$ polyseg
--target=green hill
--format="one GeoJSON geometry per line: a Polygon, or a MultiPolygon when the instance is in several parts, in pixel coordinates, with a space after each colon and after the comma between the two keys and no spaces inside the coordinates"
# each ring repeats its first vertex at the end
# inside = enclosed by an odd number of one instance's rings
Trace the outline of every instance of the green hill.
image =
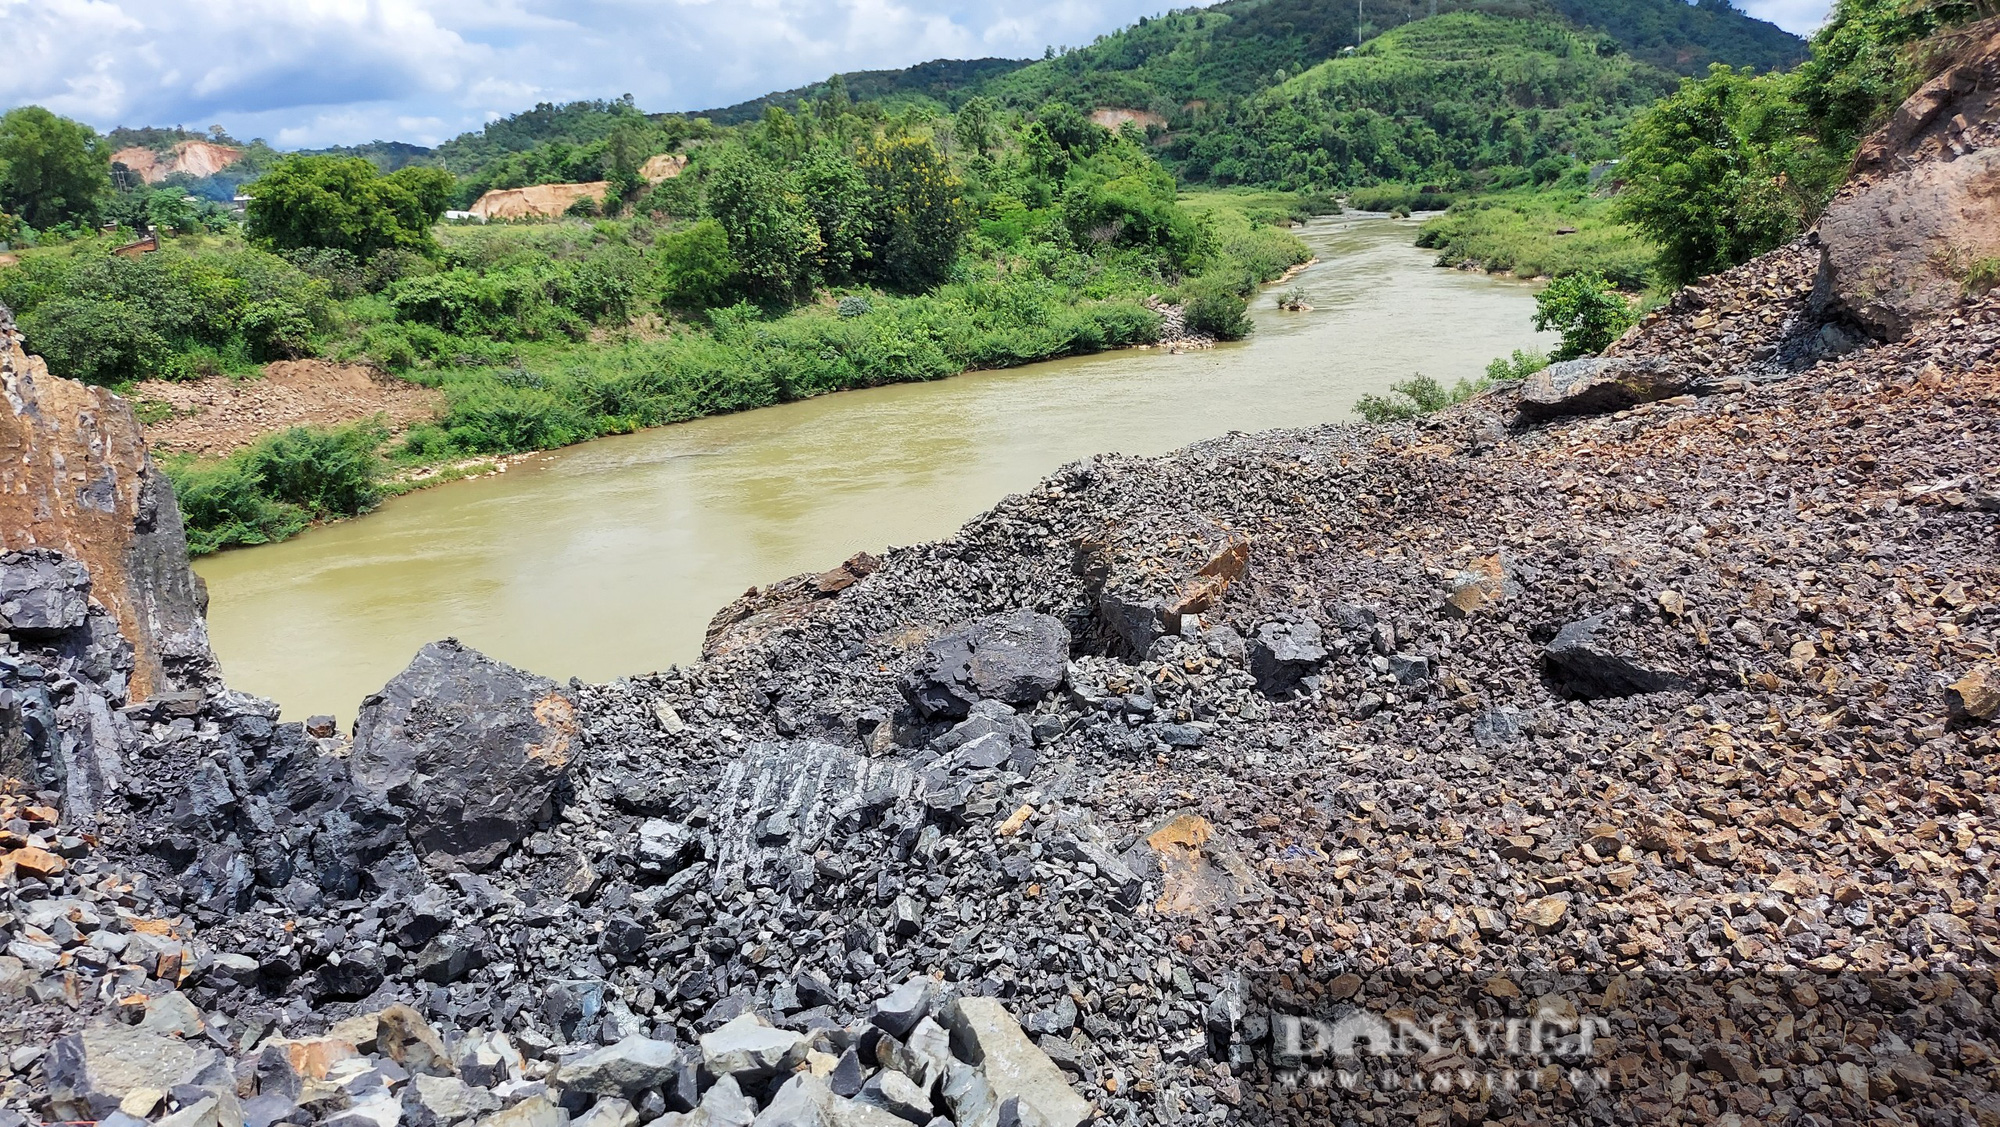
{"type": "MultiPolygon", "coordinates": [[[[970,60],[934,60],[903,69],[848,72],[838,75],[850,98],[857,101],[875,101],[891,107],[911,101],[927,100],[947,109],[954,109],[986,82],[1029,65],[1029,60],[985,58],[970,60]]],[[[725,107],[695,112],[686,116],[707,118],[718,125],[734,125],[762,118],[767,106],[778,106],[792,112],[805,100],[825,97],[832,79],[767,95],[725,107]]]]}
{"type": "Polygon", "coordinates": [[[1464,11],[1412,23],[1371,40],[1357,51],[1326,61],[1253,97],[1195,112],[1170,142],[1169,153],[1184,178],[1222,183],[1257,183],[1293,187],[1361,184],[1377,180],[1452,181],[1461,173],[1507,168],[1551,178],[1575,162],[1612,156],[1617,133],[1633,112],[1674,88],[1673,75],[1628,56],[1604,35],[1580,32],[1549,19],[1515,19],[1464,11]]]}
{"type": "Polygon", "coordinates": [[[1699,7],[1672,0],[1363,0],[1227,0],[1212,7],[1180,10],[1100,38],[1091,45],[1028,66],[987,82],[981,92],[1022,109],[1058,99],[1085,106],[1142,109],[1171,119],[1190,104],[1245,97],[1291,78],[1357,44],[1437,14],[1467,11],[1524,19],[1560,20],[1608,35],[1619,48],[1648,63],[1684,74],[1704,73],[1711,61],[1768,68],[1792,65],[1805,55],[1805,41],[1729,7],[1725,0],[1707,0],[1699,7]]]}

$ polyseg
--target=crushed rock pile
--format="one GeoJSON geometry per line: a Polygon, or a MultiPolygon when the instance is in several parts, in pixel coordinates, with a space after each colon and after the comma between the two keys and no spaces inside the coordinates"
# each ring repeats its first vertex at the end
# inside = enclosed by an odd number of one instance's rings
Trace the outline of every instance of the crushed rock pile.
{"type": "Polygon", "coordinates": [[[0,754],[23,783],[0,806],[1,1119],[368,1127],[871,1123],[1284,1122],[1993,1122],[2000,815],[1988,766],[2000,717],[2000,295],[1958,296],[1885,341],[1815,294],[1810,241],[1703,282],[1601,357],[1413,423],[1224,436],[1157,459],[1103,457],[1070,466],[943,539],[782,583],[719,614],[701,663],[600,685],[558,684],[441,641],[364,704],[352,734],[219,687],[129,700],[116,647],[93,633],[87,568],[55,553],[0,559],[0,754]],[[1446,1013],[1527,1036],[1521,1062],[1487,1068],[1493,1042],[1434,1044],[1446,1013]],[[1311,1061],[1354,1058],[1357,1030],[1403,1071],[1301,1084],[1311,1061]],[[1314,1015],[1338,1022],[1328,1045],[1294,1043],[1314,1015]]]}

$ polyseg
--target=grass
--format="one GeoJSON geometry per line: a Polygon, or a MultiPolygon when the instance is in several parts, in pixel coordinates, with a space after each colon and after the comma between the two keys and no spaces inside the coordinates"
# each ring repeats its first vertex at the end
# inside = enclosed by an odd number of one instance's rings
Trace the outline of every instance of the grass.
{"type": "Polygon", "coordinates": [[[1656,249],[1637,231],[1611,218],[1611,202],[1576,188],[1522,188],[1457,201],[1446,213],[1423,223],[1417,245],[1438,251],[1439,266],[1456,266],[1469,262],[1487,271],[1527,277],[1549,277],[1596,272],[1626,292],[1644,291],[1650,284],[1656,249]]]}

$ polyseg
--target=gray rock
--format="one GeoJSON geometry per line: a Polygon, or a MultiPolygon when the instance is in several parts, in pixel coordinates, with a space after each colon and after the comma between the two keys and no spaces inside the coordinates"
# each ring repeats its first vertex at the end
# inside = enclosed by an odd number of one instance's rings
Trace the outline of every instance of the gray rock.
{"type": "Polygon", "coordinates": [[[633,1104],[620,1097],[608,1096],[598,1100],[588,1112],[572,1121],[573,1127],[638,1127],[640,1116],[633,1104]]]}
{"type": "Polygon", "coordinates": [[[0,631],[27,637],[40,637],[62,633],[83,626],[89,610],[91,578],[85,564],[52,549],[38,548],[0,554],[0,631]]]}
{"type": "Polygon", "coordinates": [[[599,943],[600,954],[612,965],[628,962],[645,950],[649,936],[646,928],[628,916],[615,914],[606,924],[599,943]]]}
{"type": "Polygon", "coordinates": [[[735,1075],[723,1075],[708,1089],[694,1114],[709,1127],[749,1127],[757,1118],[757,1104],[743,1092],[735,1075]]]}
{"type": "Polygon", "coordinates": [[[791,1031],[776,1029],[755,1014],[745,1014],[700,1037],[703,1066],[713,1076],[733,1076],[746,1083],[765,1079],[791,1069],[804,1059],[809,1043],[805,1036],[791,1031]]]}
{"type": "Polygon", "coordinates": [[[163,1117],[156,1122],[155,1127],[222,1127],[220,1100],[214,1096],[207,1096],[188,1104],[177,1111],[163,1117]]]}
{"type": "Polygon", "coordinates": [[[1475,741],[1481,747],[1499,747],[1519,737],[1524,728],[1519,710],[1504,706],[1484,713],[1473,719],[1472,730],[1475,741]]]}
{"type": "Polygon", "coordinates": [[[873,1004],[869,1016],[869,1022],[899,1040],[906,1039],[921,1020],[929,1014],[935,991],[935,981],[927,977],[916,977],[873,1004]]]}
{"type": "Polygon", "coordinates": [[[1595,357],[1556,362],[1529,377],[1522,386],[1518,410],[1523,421],[1536,422],[1567,416],[1601,414],[1626,409],[1636,405],[1706,389],[1699,373],[1672,365],[1658,358],[1595,357]]]}
{"type": "Polygon", "coordinates": [[[851,1045],[842,1053],[827,1080],[830,1088],[835,1094],[850,1099],[860,1092],[865,1082],[865,1077],[857,1049],[851,1045]]]}
{"type": "MultiPolygon", "coordinates": [[[[990,1089],[992,1113],[997,1121],[999,1104],[1013,1097],[1034,1110],[1049,1127],[1075,1127],[1090,1114],[1090,1104],[1071,1089],[1053,1062],[1030,1041],[1006,1008],[995,998],[961,998],[946,1012],[947,1022],[957,1056],[976,1066],[985,1085],[990,1089]]],[[[968,1105],[977,1107],[983,1117],[985,1104],[973,1090],[961,1092],[968,1105]]],[[[968,1125],[965,1116],[956,1116],[960,1127],[968,1125]]]]}
{"type": "Polygon", "coordinates": [[[1167,631],[1165,600],[1156,596],[1106,587],[1098,592],[1096,603],[1097,618],[1104,628],[1120,645],[1124,656],[1136,659],[1144,656],[1167,631]]]}
{"type": "Polygon", "coordinates": [[[409,838],[421,856],[441,868],[487,869],[531,830],[569,766],[577,728],[571,704],[548,680],[524,673],[447,639],[424,647],[405,671],[363,702],[357,723],[350,769],[359,787],[405,809],[409,838]]]}
{"type": "Polygon", "coordinates": [[[932,719],[962,719],[970,713],[972,705],[981,700],[996,700],[1014,704],[1033,704],[1063,682],[1070,638],[1059,619],[1022,609],[1007,615],[981,620],[964,629],[945,635],[930,644],[911,672],[901,681],[901,691],[922,716],[932,719]]]}
{"type": "Polygon", "coordinates": [[[54,1115],[67,1120],[97,1120],[113,1111],[129,1093],[140,1088],[167,1091],[221,1060],[220,1052],[155,1032],[113,1024],[100,1024],[54,1041],[42,1065],[54,1115]]]}
{"type": "Polygon", "coordinates": [[[560,1066],[553,1081],[565,1089],[603,1095],[633,1096],[647,1089],[661,1087],[673,1079],[681,1064],[683,1053],[681,1047],[671,1042],[635,1036],[625,1038],[612,1045],[589,1052],[560,1066]]]}
{"type": "Polygon", "coordinates": [[[673,876],[700,858],[699,839],[692,829],[680,823],[654,818],[643,822],[640,827],[635,858],[641,871],[657,879],[673,876]]]}
{"type": "Polygon", "coordinates": [[[1388,661],[1391,674],[1400,685],[1412,685],[1430,680],[1433,674],[1431,663],[1427,657],[1402,653],[1389,655],[1388,661]]]}
{"type": "Polygon", "coordinates": [[[882,1064],[910,1078],[926,1091],[934,1091],[942,1081],[951,1060],[950,1037],[943,1027],[930,1017],[926,1017],[917,1023],[906,1041],[887,1039],[882,1043],[887,1049],[882,1064]]]}
{"type": "Polygon", "coordinates": [[[1250,646],[1250,671],[1260,691],[1269,696],[1283,695],[1296,690],[1302,679],[1315,671],[1328,655],[1319,625],[1307,619],[1266,623],[1258,627],[1250,646]]]}
{"type": "MultiPolygon", "coordinates": [[[[301,1123],[310,1122],[309,1114],[300,1109],[294,1101],[281,1095],[271,1094],[260,1094],[242,1103],[243,1127],[270,1127],[282,1123],[301,1123]]],[[[113,1127],[108,1120],[101,1122],[100,1127],[113,1127]]]]}
{"type": "Polygon", "coordinates": [[[498,1111],[501,1107],[501,1100],[485,1088],[472,1086],[458,1077],[418,1074],[404,1087],[402,1095],[406,1108],[418,1108],[434,1123],[443,1125],[498,1111]]]}
{"type": "Polygon", "coordinates": [[[928,1090],[900,1072],[892,1069],[884,1069],[868,1080],[854,1102],[883,1110],[910,1122],[920,1124],[927,1123],[932,1116],[933,1110],[928,1090]]]}
{"type": "Polygon", "coordinates": [[[535,1095],[477,1121],[476,1127],[567,1127],[569,1115],[545,1096],[535,1095]]]}
{"type": "MultiPolygon", "coordinates": [[[[2000,251],[2000,201],[1995,200],[1991,185],[2000,180],[2000,151],[1989,147],[1952,159],[1920,162],[1840,195],[1828,205],[1817,224],[1822,257],[1813,295],[1813,309],[1823,317],[1847,319],[1884,338],[1901,340],[1915,325],[1953,310],[1962,299],[1961,280],[1937,265],[1938,248],[1948,245],[1970,259],[2000,251]]],[[[1908,164],[1907,158],[1892,158],[1889,165],[1908,164]]]]}
{"type": "Polygon", "coordinates": [[[788,1080],[773,1097],[769,1105],[754,1119],[755,1127],[907,1127],[907,1121],[875,1106],[844,1099],[834,1094],[822,1080],[802,1072],[788,1080]]]}
{"type": "Polygon", "coordinates": [[[1610,613],[1566,624],[1543,652],[1543,671],[1552,688],[1565,695],[1585,699],[1598,699],[1677,690],[1686,686],[1686,679],[1673,670],[1618,653],[1605,640],[1610,613]]]}

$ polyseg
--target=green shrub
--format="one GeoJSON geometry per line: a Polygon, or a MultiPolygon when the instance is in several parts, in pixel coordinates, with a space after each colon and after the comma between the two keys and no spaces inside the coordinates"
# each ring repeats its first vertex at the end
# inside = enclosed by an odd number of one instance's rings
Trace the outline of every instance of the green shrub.
{"type": "Polygon", "coordinates": [[[273,434],[221,461],[199,462],[187,456],[168,461],[164,467],[175,488],[193,555],[207,554],[230,546],[262,544],[290,538],[314,521],[355,515],[374,506],[380,499],[381,462],[376,452],[387,433],[383,427],[373,423],[332,429],[304,427],[273,434]]]}
{"type": "Polygon", "coordinates": [[[689,309],[709,308],[723,303],[735,287],[739,271],[730,250],[727,232],[717,220],[706,219],[661,238],[654,255],[655,282],[664,304],[670,308],[689,309]]]}
{"type": "Polygon", "coordinates": [[[1391,385],[1390,396],[1364,395],[1355,404],[1355,411],[1372,424],[1415,418],[1467,400],[1490,386],[1489,378],[1475,381],[1461,380],[1448,389],[1431,377],[1419,373],[1410,379],[1391,385]]]}
{"type": "Polygon", "coordinates": [[[350,516],[372,507],[379,499],[380,464],[376,452],[387,432],[379,426],[363,425],[333,429],[297,427],[267,437],[240,454],[242,466],[264,494],[279,502],[292,505],[318,518],[350,516]]]}
{"type": "Polygon", "coordinates": [[[103,386],[142,379],[159,372],[171,354],[170,345],[158,331],[153,317],[141,306],[86,297],[64,297],[34,306],[20,316],[19,325],[31,349],[42,356],[53,374],[103,386]]]}
{"type": "Polygon", "coordinates": [[[1509,357],[1497,358],[1490,362],[1486,370],[1486,380],[1493,383],[1519,382],[1547,367],[1550,362],[1549,355],[1538,351],[1528,351],[1516,349],[1509,357]]]}
{"type": "Polygon", "coordinates": [[[1236,340],[1248,335],[1252,327],[1248,314],[1248,303],[1233,287],[1205,278],[1190,283],[1186,289],[1183,313],[1185,326],[1191,331],[1212,336],[1220,340],[1236,340]]]}
{"type": "Polygon", "coordinates": [[[262,491],[253,475],[236,460],[201,465],[184,459],[165,463],[166,474],[173,483],[186,528],[191,555],[204,555],[233,545],[254,545],[286,539],[304,529],[312,519],[302,508],[275,501],[262,491]]]}
{"type": "Polygon", "coordinates": [[[239,322],[243,338],[254,358],[260,361],[297,358],[311,354],[310,335],[313,327],[311,319],[304,310],[293,303],[281,300],[268,300],[251,303],[242,310],[239,322]]]}
{"type": "Polygon", "coordinates": [[[1565,360],[1598,354],[1636,321],[1636,315],[1626,301],[1595,273],[1582,273],[1556,279],[1537,295],[1534,327],[1539,331],[1554,330],[1562,334],[1562,343],[1552,355],[1552,360],[1565,360]]]}
{"type": "Polygon", "coordinates": [[[61,374],[102,384],[156,377],[181,378],[200,370],[246,368],[263,359],[310,354],[311,334],[333,324],[329,286],[276,256],[238,246],[192,252],[176,246],[136,259],[111,256],[102,240],[65,255],[42,255],[0,273],[0,300],[15,310],[32,346],[61,374]]]}

